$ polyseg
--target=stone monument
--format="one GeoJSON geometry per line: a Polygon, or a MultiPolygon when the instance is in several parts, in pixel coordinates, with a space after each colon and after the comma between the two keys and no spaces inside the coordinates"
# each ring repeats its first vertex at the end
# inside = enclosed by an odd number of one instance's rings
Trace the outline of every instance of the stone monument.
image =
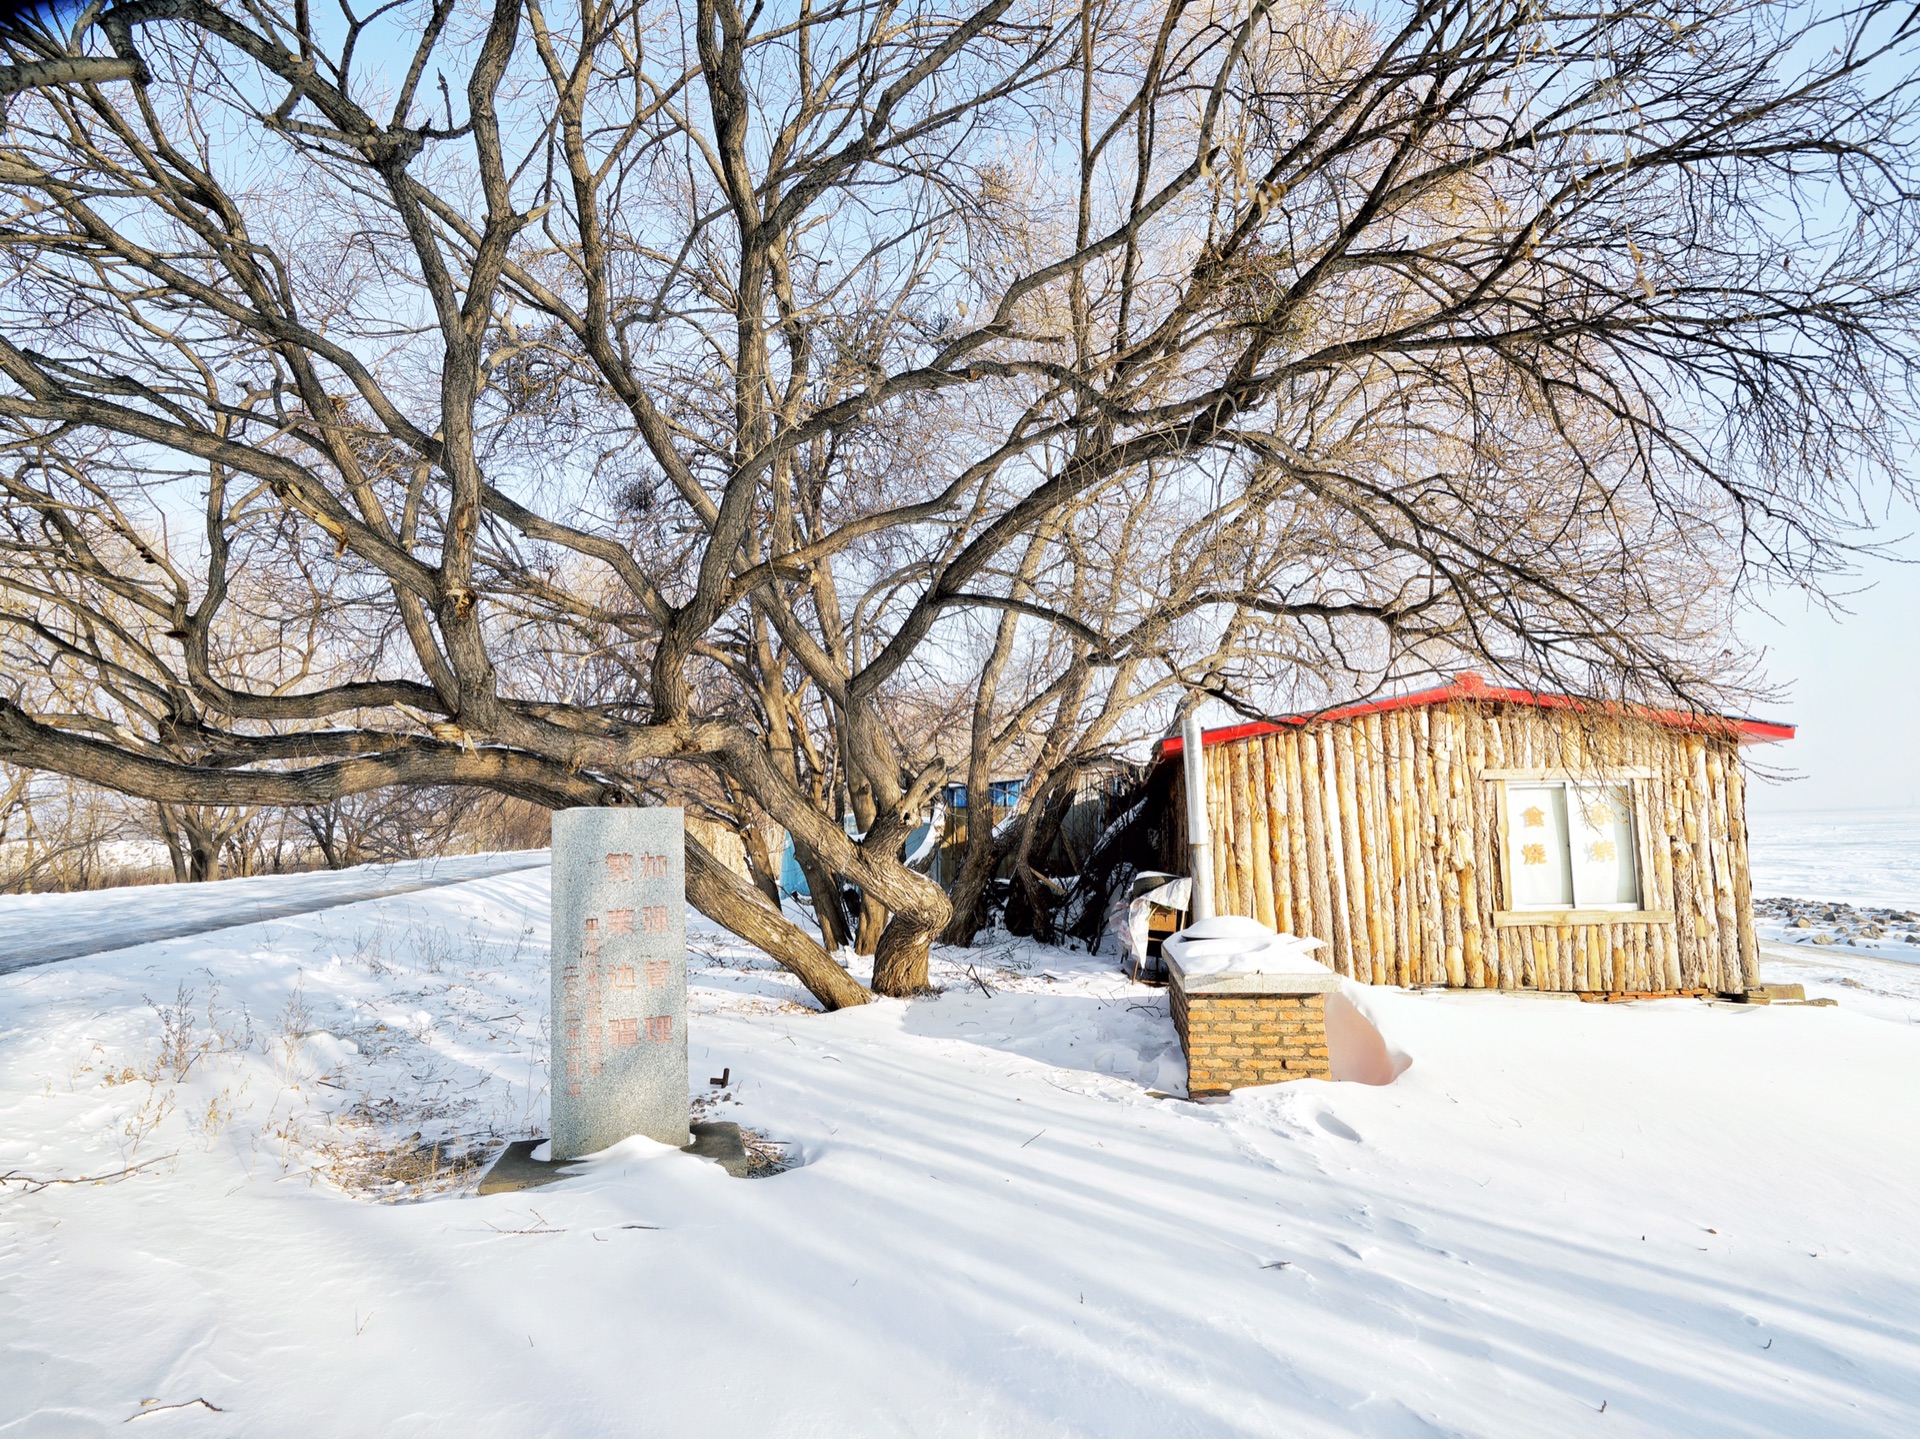
{"type": "Polygon", "coordinates": [[[679,1147],[689,1142],[688,1049],[686,1022],[684,814],[680,808],[574,808],[554,813],[552,855],[552,1160],[564,1161],[590,1154],[637,1134],[679,1147]]]}

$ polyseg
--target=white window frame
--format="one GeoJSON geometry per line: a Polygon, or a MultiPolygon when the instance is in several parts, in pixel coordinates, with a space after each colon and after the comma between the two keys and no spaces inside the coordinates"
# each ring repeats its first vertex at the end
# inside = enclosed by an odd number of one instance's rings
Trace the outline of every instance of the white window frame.
{"type": "Polygon", "coordinates": [[[1649,875],[1639,780],[1645,776],[1638,772],[1503,771],[1487,771],[1482,778],[1496,781],[1498,789],[1499,855],[1504,905],[1496,920],[1510,924],[1553,922],[1577,915],[1591,915],[1602,922],[1626,918],[1657,920],[1665,916],[1644,909],[1649,875]],[[1625,791],[1629,810],[1627,824],[1635,894],[1634,900],[1583,900],[1579,891],[1579,869],[1572,864],[1573,794],[1581,789],[1601,787],[1625,791]],[[1509,802],[1512,783],[1535,787],[1558,787],[1564,792],[1567,833],[1563,837],[1567,859],[1570,902],[1520,904],[1516,899],[1516,877],[1514,870],[1515,818],[1509,802]]]}

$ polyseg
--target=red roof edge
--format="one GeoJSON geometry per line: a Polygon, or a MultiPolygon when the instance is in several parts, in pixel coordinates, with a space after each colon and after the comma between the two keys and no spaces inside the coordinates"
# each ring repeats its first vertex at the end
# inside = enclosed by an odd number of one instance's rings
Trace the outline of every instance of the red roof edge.
{"type": "MultiPolygon", "coordinates": [[[[1732,735],[1742,744],[1788,740],[1795,736],[1796,726],[1747,717],[1694,714],[1676,710],[1586,700],[1577,697],[1490,685],[1478,673],[1462,672],[1450,684],[1390,698],[1342,706],[1313,713],[1284,716],[1275,721],[1249,722],[1203,731],[1203,747],[1328,721],[1340,720],[1461,700],[1496,701],[1549,709],[1599,709],[1605,712],[1617,712],[1679,729],[1732,735]]],[[[1176,735],[1161,739],[1155,746],[1156,759],[1167,759],[1183,752],[1183,739],[1176,735]]]]}

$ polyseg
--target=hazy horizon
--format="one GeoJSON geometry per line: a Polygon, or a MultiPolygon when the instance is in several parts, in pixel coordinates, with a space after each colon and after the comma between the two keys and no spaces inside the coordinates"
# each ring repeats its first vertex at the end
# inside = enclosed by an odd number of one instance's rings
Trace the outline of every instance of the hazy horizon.
{"type": "Polygon", "coordinates": [[[1907,536],[1897,548],[1898,558],[1866,561],[1844,614],[1830,615],[1791,595],[1777,599],[1772,617],[1755,611],[1740,627],[1744,639],[1767,649],[1766,672],[1789,693],[1786,702],[1765,707],[1764,717],[1799,726],[1793,741],[1748,747],[1750,809],[1758,818],[1827,812],[1894,813],[1920,809],[1920,749],[1909,736],[1920,713],[1920,543],[1910,534],[1910,517],[1897,515],[1888,527],[1907,536]],[[1767,782],[1762,772],[1769,767],[1795,772],[1802,777],[1791,783],[1767,782]]]}

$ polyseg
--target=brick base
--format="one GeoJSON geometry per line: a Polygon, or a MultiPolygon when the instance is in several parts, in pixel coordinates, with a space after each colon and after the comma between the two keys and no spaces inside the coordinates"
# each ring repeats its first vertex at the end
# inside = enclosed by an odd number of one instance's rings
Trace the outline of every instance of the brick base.
{"type": "Polygon", "coordinates": [[[1187,1058],[1189,1095],[1218,1094],[1237,1088],[1309,1078],[1330,1078],[1323,994],[1285,995],[1186,994],[1178,981],[1170,986],[1172,1015],[1187,1058]]]}

